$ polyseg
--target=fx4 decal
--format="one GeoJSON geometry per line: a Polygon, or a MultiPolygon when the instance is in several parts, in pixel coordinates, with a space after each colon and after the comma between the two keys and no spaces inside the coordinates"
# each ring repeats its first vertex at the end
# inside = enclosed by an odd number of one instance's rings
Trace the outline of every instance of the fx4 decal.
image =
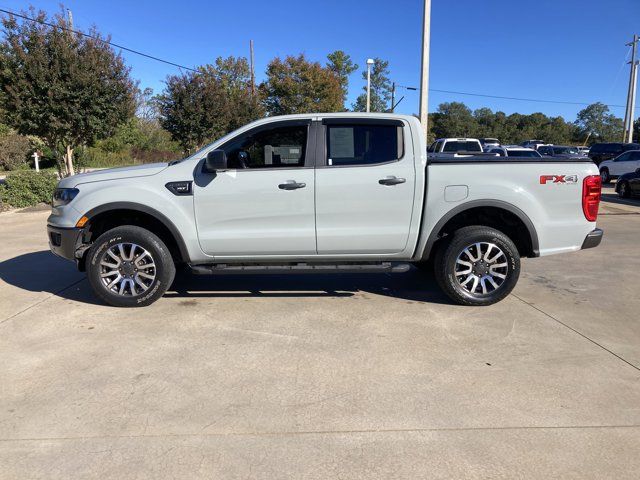
{"type": "Polygon", "coordinates": [[[544,185],[548,183],[561,184],[574,184],[578,182],[578,175],[540,175],[540,184],[544,185]]]}

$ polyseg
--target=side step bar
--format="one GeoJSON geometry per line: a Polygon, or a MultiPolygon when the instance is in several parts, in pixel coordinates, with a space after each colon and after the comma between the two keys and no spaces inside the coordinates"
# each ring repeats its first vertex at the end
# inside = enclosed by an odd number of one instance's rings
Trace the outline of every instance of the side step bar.
{"type": "Polygon", "coordinates": [[[386,272],[391,273],[402,273],[407,272],[410,268],[410,263],[382,262],[338,263],[340,264],[320,263],[293,262],[284,264],[227,264],[223,263],[211,264],[190,265],[192,272],[196,274],[208,275],[213,274],[287,274],[310,273],[382,273],[386,272]]]}

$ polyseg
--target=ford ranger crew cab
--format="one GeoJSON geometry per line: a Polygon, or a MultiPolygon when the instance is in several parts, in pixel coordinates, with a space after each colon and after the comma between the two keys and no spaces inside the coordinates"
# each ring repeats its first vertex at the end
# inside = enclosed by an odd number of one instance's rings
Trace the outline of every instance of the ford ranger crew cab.
{"type": "Polygon", "coordinates": [[[183,160],[92,172],[62,179],[55,191],[47,228],[51,251],[84,269],[95,294],[111,306],[145,306],[160,298],[173,282],[177,265],[201,274],[241,273],[372,272],[405,272],[413,265],[433,268],[438,284],[451,299],[463,305],[488,305],[507,297],[519,278],[521,257],[536,257],[577,251],[599,245],[603,232],[595,227],[600,195],[600,176],[592,161],[488,156],[456,157],[427,160],[427,147],[423,129],[415,117],[389,114],[338,113],[294,115],[262,119],[238,129],[183,160]]]}

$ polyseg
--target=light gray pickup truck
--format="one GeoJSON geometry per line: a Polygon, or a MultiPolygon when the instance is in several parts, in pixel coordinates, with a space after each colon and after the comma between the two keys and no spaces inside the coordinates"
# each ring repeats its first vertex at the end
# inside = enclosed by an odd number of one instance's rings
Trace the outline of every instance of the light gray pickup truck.
{"type": "Polygon", "coordinates": [[[184,160],[81,174],[62,179],[55,192],[47,229],[50,247],[55,254],[76,262],[79,270],[85,270],[94,292],[109,305],[130,307],[147,305],[160,298],[171,285],[178,265],[200,274],[236,273],[377,272],[405,272],[413,265],[433,268],[439,285],[453,301],[466,305],[489,305],[506,297],[516,285],[520,270],[520,258],[565,253],[599,245],[603,231],[595,227],[600,195],[600,176],[593,162],[492,156],[427,160],[426,139],[415,117],[386,114],[337,113],[269,117],[241,127],[184,160]]]}

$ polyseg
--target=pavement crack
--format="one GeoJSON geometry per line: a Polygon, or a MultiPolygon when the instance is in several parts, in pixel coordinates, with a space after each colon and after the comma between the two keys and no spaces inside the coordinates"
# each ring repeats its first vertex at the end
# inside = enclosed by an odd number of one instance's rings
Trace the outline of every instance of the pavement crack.
{"type": "Polygon", "coordinates": [[[89,435],[49,437],[0,438],[0,443],[50,441],[66,441],[116,439],[170,438],[213,437],[258,437],[281,436],[330,435],[410,433],[449,432],[516,431],[521,430],[527,431],[544,430],[579,430],[640,428],[639,424],[630,424],[626,425],[547,425],[480,427],[450,427],[378,429],[313,430],[275,431],[253,432],[249,431],[221,432],[177,433],[105,435],[89,435]]]}
{"type": "Polygon", "coordinates": [[[39,305],[53,297],[58,295],[68,289],[71,288],[85,280],[87,278],[82,278],[65,287],[61,289],[54,292],[37,302],[19,311],[0,321],[0,324],[2,324],[29,310],[34,307],[39,305]]]}
{"type": "Polygon", "coordinates": [[[561,325],[577,334],[620,360],[640,372],[640,367],[637,366],[593,339],[567,324],[529,302],[514,294],[511,294],[516,298],[527,305],[551,319],[561,325]]]}

